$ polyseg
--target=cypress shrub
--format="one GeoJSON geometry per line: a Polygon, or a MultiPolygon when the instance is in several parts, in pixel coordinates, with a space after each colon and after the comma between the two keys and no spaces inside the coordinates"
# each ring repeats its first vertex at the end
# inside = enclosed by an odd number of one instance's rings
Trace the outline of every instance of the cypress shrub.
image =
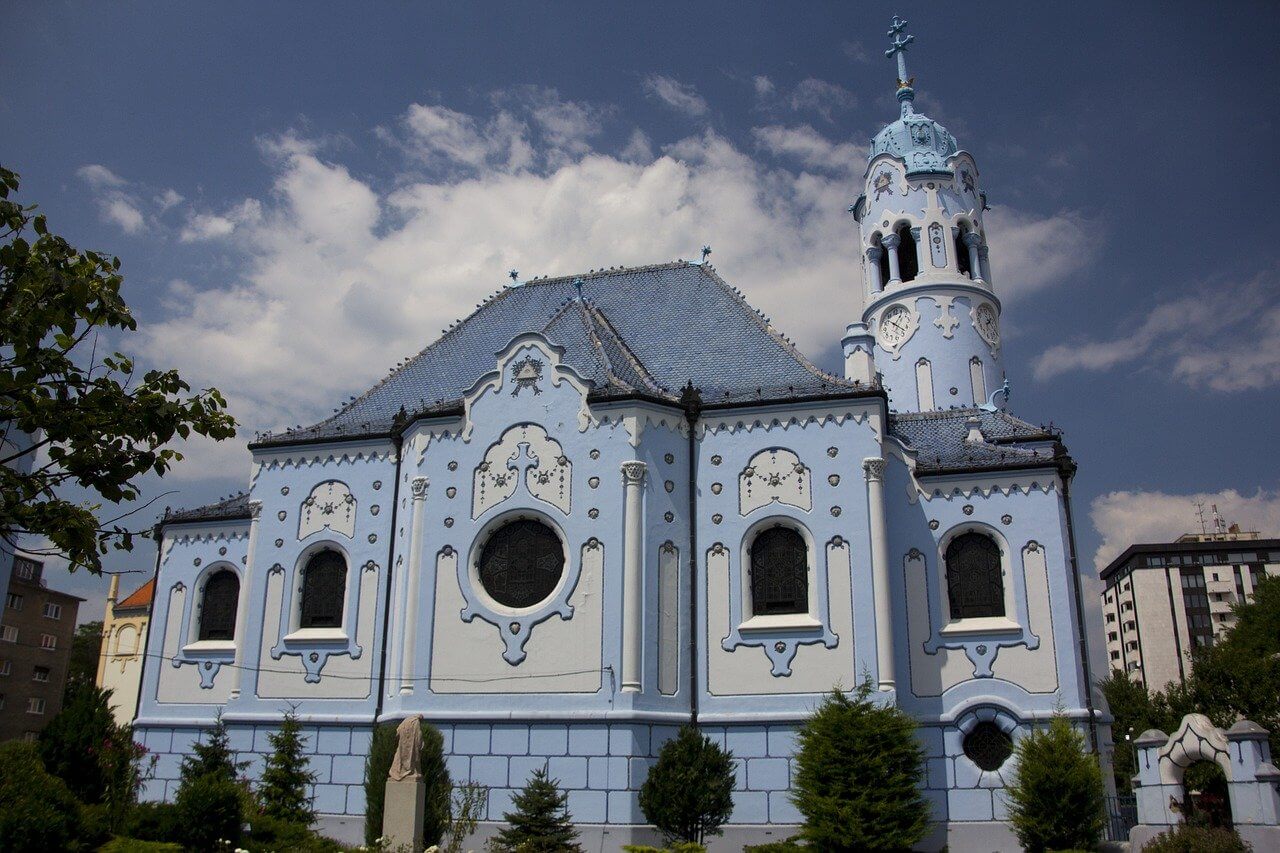
{"type": "Polygon", "coordinates": [[[180,785],[184,785],[202,776],[213,775],[234,783],[249,762],[237,762],[235,753],[230,750],[229,737],[226,726],[219,711],[214,726],[210,729],[206,740],[192,744],[192,753],[184,757],[180,769],[180,785]]]}
{"type": "Polygon", "coordinates": [[[929,809],[918,788],[923,774],[923,751],[915,737],[915,722],[898,708],[873,702],[870,682],[865,682],[849,695],[833,689],[796,733],[798,744],[791,798],[806,821],[798,837],[823,851],[885,850],[910,849],[926,832],[929,809]]]}
{"type": "MultiPolygon", "coordinates": [[[[423,842],[426,847],[439,845],[451,821],[452,782],[445,763],[443,751],[443,737],[437,729],[424,721],[422,725],[422,746],[420,757],[423,778],[426,785],[426,805],[423,823],[423,842]]],[[[382,837],[385,787],[398,742],[395,723],[385,723],[374,728],[366,764],[364,785],[366,794],[365,839],[367,845],[374,846],[378,838],[382,837]]]]}
{"type": "Polygon", "coordinates": [[[244,790],[237,782],[224,776],[211,772],[183,781],[178,790],[175,801],[181,839],[186,848],[197,851],[212,851],[224,849],[226,844],[237,846],[241,836],[244,805],[244,790]]]}
{"type": "Polygon", "coordinates": [[[727,752],[692,726],[682,726],[676,737],[666,742],[640,790],[639,803],[645,816],[663,835],[668,845],[681,841],[703,844],[707,835],[721,835],[721,826],[730,818],[733,808],[734,763],[732,753],[727,752]]]}
{"type": "Polygon", "coordinates": [[[1087,752],[1083,736],[1062,716],[1055,716],[1047,728],[1033,731],[1018,742],[1015,748],[1017,766],[1013,780],[1005,792],[1009,805],[1009,819],[1020,842],[1030,853],[1071,848],[1091,849],[1099,842],[1104,826],[1104,790],[1101,769],[1095,757],[1087,752]]]}
{"type": "Polygon", "coordinates": [[[35,744],[20,742],[0,743],[0,853],[39,850],[64,850],[70,848],[79,834],[79,805],[66,784],[59,778],[46,771],[35,744]]]}
{"type": "Polygon", "coordinates": [[[308,770],[309,760],[303,753],[305,741],[296,713],[292,709],[285,715],[280,731],[267,736],[274,751],[267,757],[257,793],[262,814],[278,820],[309,827],[314,821],[313,797],[307,795],[318,774],[308,770]]]}
{"type": "Polygon", "coordinates": [[[567,794],[559,790],[559,782],[548,778],[547,769],[543,767],[536,770],[523,789],[512,798],[515,811],[504,813],[504,819],[508,823],[490,843],[490,849],[498,853],[555,853],[559,851],[582,851],[577,842],[578,834],[572,825],[567,809],[567,794]]]}
{"type": "Polygon", "coordinates": [[[43,730],[38,739],[40,755],[47,770],[62,779],[81,802],[92,804],[104,802],[110,783],[110,764],[102,759],[104,750],[109,750],[117,735],[117,728],[109,703],[110,693],[89,683],[69,689],[65,705],[43,730]]]}

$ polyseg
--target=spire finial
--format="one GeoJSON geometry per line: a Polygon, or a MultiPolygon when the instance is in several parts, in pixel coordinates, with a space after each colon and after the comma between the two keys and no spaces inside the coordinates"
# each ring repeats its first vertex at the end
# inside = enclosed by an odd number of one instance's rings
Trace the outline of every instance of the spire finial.
{"type": "Polygon", "coordinates": [[[895,15],[887,34],[890,38],[891,46],[884,54],[889,58],[896,58],[897,64],[897,97],[903,103],[902,110],[904,116],[913,111],[910,104],[914,97],[912,86],[914,79],[908,76],[907,72],[905,54],[907,46],[914,41],[914,35],[903,33],[908,22],[895,15]]]}
{"type": "Polygon", "coordinates": [[[578,277],[573,280],[572,284],[576,291],[578,300],[582,301],[582,291],[584,282],[581,277],[578,277]]]}

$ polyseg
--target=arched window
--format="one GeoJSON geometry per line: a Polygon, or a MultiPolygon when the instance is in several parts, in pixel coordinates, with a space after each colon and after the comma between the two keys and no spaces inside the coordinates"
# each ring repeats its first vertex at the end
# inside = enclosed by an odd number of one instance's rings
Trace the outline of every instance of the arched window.
{"type": "Polygon", "coordinates": [[[302,590],[299,627],[303,629],[312,628],[341,628],[344,609],[347,567],[344,557],[336,551],[322,550],[313,555],[302,570],[302,590]]]}
{"type": "Polygon", "coordinates": [[[956,537],[948,546],[945,553],[946,573],[951,618],[956,619],[1005,616],[1005,607],[1000,548],[991,537],[977,532],[968,532],[956,537]]]}
{"type": "Polygon", "coordinates": [[[483,547],[478,566],[479,579],[486,593],[501,605],[513,608],[523,608],[537,605],[551,596],[560,582],[565,562],[564,549],[558,535],[547,525],[534,519],[519,519],[505,525],[494,532],[483,547]]]}
{"type": "Polygon", "coordinates": [[[207,640],[234,640],[234,635],[240,585],[239,580],[235,572],[229,569],[221,569],[209,576],[204,587],[200,615],[198,639],[202,641],[207,640]]]}
{"type": "Polygon", "coordinates": [[[969,232],[968,225],[961,225],[956,234],[954,242],[954,249],[958,271],[963,275],[974,278],[970,262],[970,251],[965,241],[966,236],[969,232]]]}
{"type": "Polygon", "coordinates": [[[808,555],[806,543],[800,533],[789,527],[779,525],[760,532],[752,543],[750,551],[750,585],[753,616],[808,613],[808,555]]]}
{"type": "Polygon", "coordinates": [[[913,280],[917,277],[919,270],[919,263],[917,247],[911,227],[904,222],[896,231],[900,241],[898,249],[899,269],[901,282],[907,282],[913,280]]]}

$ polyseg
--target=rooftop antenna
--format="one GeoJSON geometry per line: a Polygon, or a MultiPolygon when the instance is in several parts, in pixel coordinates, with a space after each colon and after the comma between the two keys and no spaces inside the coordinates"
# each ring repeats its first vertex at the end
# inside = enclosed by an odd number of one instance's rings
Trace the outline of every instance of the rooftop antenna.
{"type": "Polygon", "coordinates": [[[1207,535],[1207,527],[1204,510],[1204,501],[1196,501],[1195,503],[1198,520],[1201,528],[1202,535],[1207,535]]]}
{"type": "Polygon", "coordinates": [[[708,245],[704,245],[701,250],[701,263],[706,264],[708,256],[712,253],[712,248],[708,245]]]}
{"type": "Polygon", "coordinates": [[[1220,514],[1216,503],[1211,505],[1212,509],[1215,532],[1219,534],[1225,534],[1226,530],[1226,525],[1225,521],[1220,514]]]}

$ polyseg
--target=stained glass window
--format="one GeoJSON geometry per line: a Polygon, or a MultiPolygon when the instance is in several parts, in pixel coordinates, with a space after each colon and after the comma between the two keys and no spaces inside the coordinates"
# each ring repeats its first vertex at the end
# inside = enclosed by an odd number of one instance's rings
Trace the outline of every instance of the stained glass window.
{"type": "Polygon", "coordinates": [[[951,619],[1005,616],[1005,606],[1000,549],[991,537],[975,532],[968,532],[953,539],[945,551],[946,573],[951,619]]]}
{"type": "Polygon", "coordinates": [[[803,537],[791,527],[777,526],[762,531],[752,543],[750,574],[752,615],[770,615],[808,612],[808,567],[807,548],[803,537]]]}
{"type": "Polygon", "coordinates": [[[565,557],[560,539],[550,527],[536,520],[521,519],[509,523],[494,532],[484,546],[479,561],[479,576],[481,584],[490,597],[503,606],[514,608],[530,607],[547,599],[555,591],[563,572],[565,557]]]}
{"type": "Polygon", "coordinates": [[[993,722],[985,721],[978,723],[964,739],[962,745],[965,755],[979,767],[986,771],[994,771],[1001,767],[1013,752],[1013,745],[1010,736],[993,722]]]}
{"type": "Polygon", "coordinates": [[[227,569],[222,569],[212,574],[205,583],[200,618],[199,640],[233,640],[238,605],[239,581],[235,573],[227,569]]]}
{"type": "Polygon", "coordinates": [[[341,628],[345,600],[347,567],[345,559],[339,552],[326,550],[317,553],[310,558],[303,570],[300,628],[341,628]]]}

